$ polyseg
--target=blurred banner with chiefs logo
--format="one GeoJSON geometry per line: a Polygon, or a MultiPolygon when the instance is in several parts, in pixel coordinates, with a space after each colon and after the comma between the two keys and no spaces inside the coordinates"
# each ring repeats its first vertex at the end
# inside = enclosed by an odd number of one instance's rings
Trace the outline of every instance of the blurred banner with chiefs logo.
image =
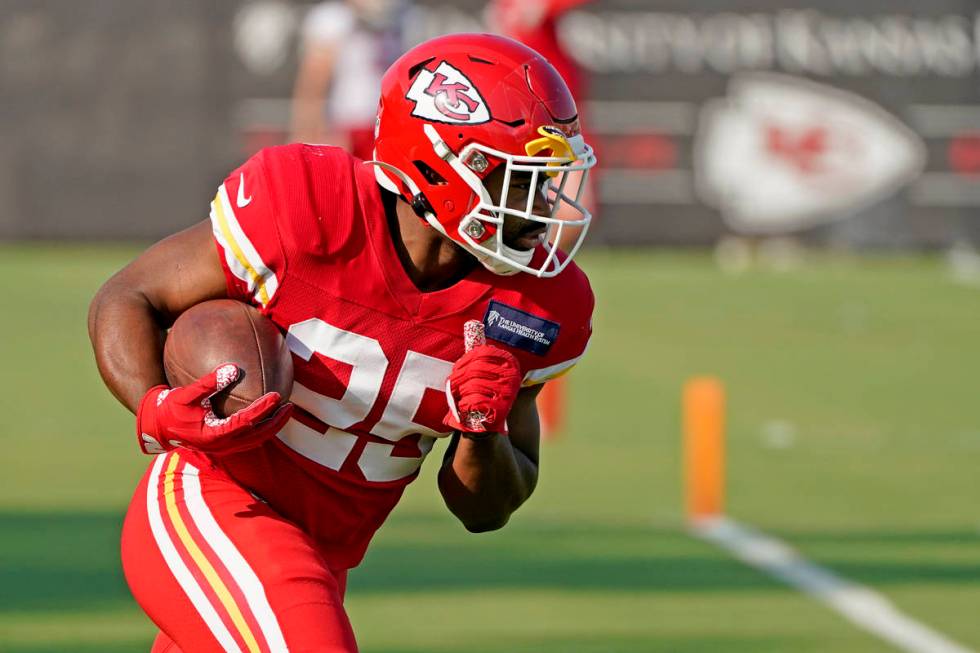
{"type": "Polygon", "coordinates": [[[783,2],[742,0],[735,2],[609,2],[583,7],[564,18],[561,34],[579,63],[593,74],[593,97],[587,106],[601,146],[603,208],[595,236],[610,243],[707,243],[726,233],[797,234],[812,241],[860,246],[941,246],[980,235],[980,4],[962,1],[783,2]]]}
{"type": "MultiPolygon", "coordinates": [[[[585,127],[601,158],[594,192],[599,208],[591,244],[707,245],[728,234],[797,235],[809,242],[864,247],[944,247],[963,240],[980,245],[980,7],[975,0],[778,1],[774,0],[548,0],[562,5],[556,29],[564,55],[579,69],[585,127]]],[[[157,237],[202,217],[211,191],[225,174],[256,148],[286,139],[301,25],[312,3],[277,0],[197,2],[178,0],[168,10],[146,0],[114,0],[82,4],[10,0],[0,27],[0,85],[5,89],[0,158],[0,237],[157,237]]],[[[442,32],[484,30],[485,2],[424,0],[402,15],[401,49],[442,32]]]]}

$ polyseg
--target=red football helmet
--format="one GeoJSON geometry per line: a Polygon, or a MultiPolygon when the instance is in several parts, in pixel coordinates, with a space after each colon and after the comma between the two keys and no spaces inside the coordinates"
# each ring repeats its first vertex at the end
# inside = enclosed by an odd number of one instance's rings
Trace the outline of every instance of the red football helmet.
{"type": "Polygon", "coordinates": [[[478,258],[491,271],[506,275],[524,271],[544,278],[559,274],[579,249],[592,216],[579,202],[588,171],[597,161],[581,134],[575,103],[561,77],[551,65],[536,52],[509,38],[485,34],[456,34],[432,39],[410,50],[390,67],[383,78],[376,130],[375,155],[378,183],[406,198],[423,219],[478,258]],[[546,252],[532,268],[535,249],[515,249],[504,244],[501,230],[506,215],[539,222],[546,227],[539,244],[546,252]],[[531,178],[527,204],[520,210],[507,207],[507,193],[513,172],[531,178]],[[582,227],[579,237],[565,259],[558,258],[556,244],[567,227],[582,227]],[[492,198],[483,181],[501,165],[505,165],[501,196],[492,198]],[[544,215],[536,213],[534,203],[537,188],[546,195],[549,212],[544,215]],[[565,203],[578,214],[569,219],[557,218],[556,211],[565,203]],[[569,184],[572,175],[582,177],[569,184]],[[566,187],[578,189],[566,195],[566,187]]]}

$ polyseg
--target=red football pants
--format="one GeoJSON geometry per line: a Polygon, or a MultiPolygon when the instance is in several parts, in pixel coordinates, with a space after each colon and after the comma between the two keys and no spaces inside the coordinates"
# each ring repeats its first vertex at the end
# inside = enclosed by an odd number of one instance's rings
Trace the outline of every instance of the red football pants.
{"type": "Polygon", "coordinates": [[[122,561],[127,582],[138,603],[162,631],[154,645],[153,652],[181,653],[239,652],[246,653],[280,652],[355,653],[357,648],[351,626],[342,605],[347,572],[330,570],[309,536],[252,495],[205,458],[180,450],[158,456],[140,483],[129,508],[122,534],[122,561]]]}

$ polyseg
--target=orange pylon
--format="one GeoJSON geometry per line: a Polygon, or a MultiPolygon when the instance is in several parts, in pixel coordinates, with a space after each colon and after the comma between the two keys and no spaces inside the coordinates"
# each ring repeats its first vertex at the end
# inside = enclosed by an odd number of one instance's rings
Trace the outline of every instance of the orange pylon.
{"type": "Polygon", "coordinates": [[[686,514],[689,522],[724,515],[724,462],[724,427],[725,393],[722,382],[714,377],[696,377],[687,381],[683,390],[683,443],[686,514]]]}
{"type": "Polygon", "coordinates": [[[541,435],[543,440],[552,440],[557,438],[564,427],[565,417],[565,407],[567,386],[566,377],[561,377],[550,380],[546,383],[537,397],[537,405],[541,427],[541,435]]]}

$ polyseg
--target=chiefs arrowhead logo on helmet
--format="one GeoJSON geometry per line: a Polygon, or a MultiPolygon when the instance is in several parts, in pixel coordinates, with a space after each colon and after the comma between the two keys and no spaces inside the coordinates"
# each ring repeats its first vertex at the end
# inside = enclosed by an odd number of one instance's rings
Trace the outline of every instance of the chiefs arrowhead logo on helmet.
{"type": "Polygon", "coordinates": [[[421,70],[406,96],[415,102],[415,107],[412,112],[414,116],[437,122],[463,124],[479,124],[487,122],[491,119],[486,103],[471,81],[461,72],[443,60],[434,72],[426,69],[421,70]]]}

